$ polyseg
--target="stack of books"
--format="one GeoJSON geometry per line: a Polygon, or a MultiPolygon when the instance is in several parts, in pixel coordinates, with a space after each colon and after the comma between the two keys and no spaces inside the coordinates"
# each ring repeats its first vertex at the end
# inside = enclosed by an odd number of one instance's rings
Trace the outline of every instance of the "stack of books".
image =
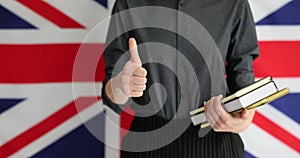
{"type": "MultiPolygon", "coordinates": [[[[239,113],[243,111],[243,109],[248,109],[248,110],[264,105],[277,99],[289,93],[291,91],[287,88],[286,88],[279,90],[276,85],[276,84],[272,78],[273,77],[267,77],[257,81],[250,85],[225,98],[223,99],[222,100],[222,105],[227,112],[233,115],[237,115],[239,113]]],[[[191,119],[193,123],[194,127],[200,124],[202,128],[208,126],[204,111],[204,107],[202,107],[197,109],[190,112],[191,119]]]]}

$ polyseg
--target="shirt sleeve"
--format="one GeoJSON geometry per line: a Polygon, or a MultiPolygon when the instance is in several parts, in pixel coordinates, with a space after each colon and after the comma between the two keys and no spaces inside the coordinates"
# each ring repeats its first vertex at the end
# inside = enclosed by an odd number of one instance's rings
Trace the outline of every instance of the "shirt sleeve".
{"type": "Polygon", "coordinates": [[[227,57],[226,73],[227,75],[227,82],[230,93],[233,93],[242,88],[254,82],[253,64],[253,60],[259,55],[258,43],[256,35],[255,25],[249,5],[247,0],[243,0],[243,3],[240,11],[237,15],[237,19],[232,28],[231,39],[227,57]]]}
{"type": "Polygon", "coordinates": [[[115,65],[123,54],[129,49],[128,46],[127,42],[129,38],[129,36],[128,32],[123,33],[124,29],[123,24],[123,20],[124,20],[118,13],[124,10],[125,10],[126,7],[122,0],[117,0],[113,7],[111,20],[110,23],[104,52],[105,70],[106,76],[103,82],[102,93],[102,95],[103,103],[119,114],[122,112],[121,106],[125,106],[123,105],[119,105],[112,102],[107,95],[105,91],[105,87],[108,81],[112,78],[114,74],[118,74],[121,70],[122,69],[116,70],[115,65]]]}

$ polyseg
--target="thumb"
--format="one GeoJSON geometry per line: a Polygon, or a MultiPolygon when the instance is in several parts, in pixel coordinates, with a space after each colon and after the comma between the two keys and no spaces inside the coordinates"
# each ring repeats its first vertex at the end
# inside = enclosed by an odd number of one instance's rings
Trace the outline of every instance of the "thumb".
{"type": "Polygon", "coordinates": [[[136,40],[134,38],[130,38],[128,44],[129,42],[129,49],[131,57],[130,60],[132,63],[136,63],[137,64],[140,66],[141,66],[141,62],[138,52],[136,40]]]}

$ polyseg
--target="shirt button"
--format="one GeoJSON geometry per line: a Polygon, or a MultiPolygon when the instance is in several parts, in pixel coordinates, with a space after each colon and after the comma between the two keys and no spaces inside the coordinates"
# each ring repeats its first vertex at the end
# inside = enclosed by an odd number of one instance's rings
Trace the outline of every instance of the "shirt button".
{"type": "Polygon", "coordinates": [[[183,7],[183,2],[181,0],[179,3],[180,8],[182,5],[183,7]]]}

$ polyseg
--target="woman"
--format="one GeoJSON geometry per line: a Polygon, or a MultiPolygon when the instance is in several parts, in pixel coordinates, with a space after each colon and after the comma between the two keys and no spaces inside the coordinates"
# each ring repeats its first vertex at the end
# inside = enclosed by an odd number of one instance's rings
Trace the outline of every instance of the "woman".
{"type": "Polygon", "coordinates": [[[238,134],[249,126],[254,116],[255,110],[244,110],[239,116],[233,117],[224,110],[221,105],[222,96],[231,94],[254,81],[252,62],[258,55],[258,47],[253,19],[247,0],[184,0],[180,1],[174,0],[117,0],[114,7],[104,55],[106,66],[106,76],[103,87],[103,102],[120,114],[124,105],[129,103],[136,112],[130,131],[145,133],[142,139],[133,133],[126,135],[122,143],[121,157],[178,157],[189,158],[208,157],[237,158],[244,157],[244,145],[238,134]],[[204,105],[207,119],[212,129],[203,137],[198,136],[199,127],[194,127],[190,124],[188,112],[204,105]],[[155,137],[147,135],[152,131],[163,128],[174,121],[175,123],[171,130],[166,130],[155,137]],[[218,54],[212,53],[214,46],[208,46],[211,38],[218,49],[218,54]],[[200,23],[201,27],[195,27],[194,21],[188,21],[189,17],[200,23]],[[188,40],[189,36],[197,35],[196,39],[188,40]],[[136,26],[150,23],[151,26],[138,27],[136,26]],[[169,140],[173,135],[177,138],[169,140]],[[153,24],[153,20],[160,24],[153,24]],[[175,13],[168,10],[177,10],[175,13]],[[203,51],[199,49],[208,47],[203,51]],[[163,88],[157,86],[158,82],[163,88]],[[227,81],[223,86],[222,81],[227,81]],[[220,67],[224,67],[224,73],[220,67]],[[150,9],[144,6],[151,6],[150,9]],[[213,80],[219,77],[218,81],[213,80]],[[220,77],[226,75],[226,78],[220,77]]]}

